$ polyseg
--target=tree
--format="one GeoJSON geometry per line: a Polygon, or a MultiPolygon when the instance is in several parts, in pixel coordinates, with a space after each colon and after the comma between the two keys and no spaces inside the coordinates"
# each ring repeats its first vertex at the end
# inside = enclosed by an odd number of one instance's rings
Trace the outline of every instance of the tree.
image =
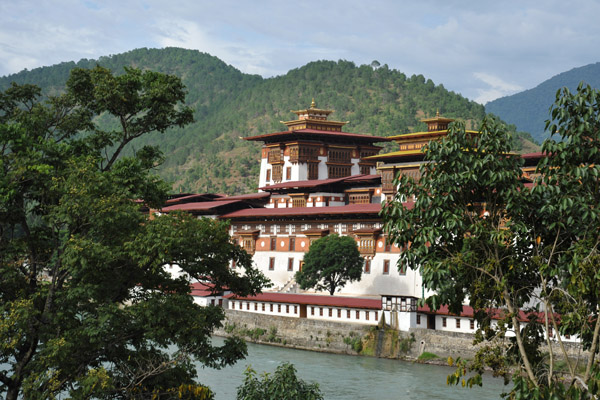
{"type": "Polygon", "coordinates": [[[151,173],[162,157],[156,148],[144,147],[128,158],[121,155],[126,144],[144,134],[191,122],[191,110],[182,105],[186,91],[176,77],[130,69],[118,77],[99,67],[92,70],[74,69],[64,94],[40,102],[40,89],[31,85],[14,85],[0,95],[0,301],[0,390],[7,399],[44,399],[67,394],[75,398],[146,398],[150,397],[211,399],[210,389],[195,382],[194,359],[214,368],[229,365],[245,355],[245,343],[231,338],[221,348],[210,345],[210,334],[225,316],[219,307],[200,307],[190,298],[189,278],[211,283],[217,291],[226,286],[236,293],[250,295],[259,292],[266,278],[251,266],[251,259],[240,247],[231,243],[224,222],[197,219],[185,214],[162,215],[151,219],[140,207],[157,208],[166,200],[167,185],[151,173]],[[190,277],[172,278],[164,266],[177,263],[190,277]],[[231,258],[246,271],[244,277],[228,268],[231,258]]]}
{"type": "Polygon", "coordinates": [[[237,400],[260,400],[269,399],[292,400],[322,400],[323,398],[317,383],[309,383],[297,378],[295,369],[293,365],[289,363],[283,363],[278,366],[273,374],[265,373],[261,379],[256,378],[256,372],[252,368],[248,368],[245,373],[244,383],[238,387],[237,396],[237,400]]]}
{"type": "Polygon", "coordinates": [[[485,119],[477,136],[468,134],[460,122],[451,126],[447,137],[439,142],[432,142],[425,148],[426,162],[421,168],[421,177],[418,183],[407,177],[399,177],[396,198],[384,209],[385,229],[399,246],[406,247],[400,261],[414,269],[420,269],[424,286],[436,292],[425,301],[434,309],[446,303],[452,313],[459,314],[465,302],[474,308],[479,327],[476,337],[477,342],[487,341],[472,362],[459,361],[457,372],[449,377],[449,382],[457,384],[469,369],[474,375],[464,381],[469,386],[481,383],[480,375],[485,366],[493,368],[495,374],[508,378],[511,365],[517,364],[511,398],[590,397],[598,394],[598,363],[593,358],[598,349],[598,298],[600,290],[598,245],[600,226],[598,179],[600,175],[600,93],[582,87],[578,93],[559,92],[549,125],[552,132],[560,132],[561,142],[547,141],[543,146],[546,155],[537,169],[541,176],[533,190],[524,187],[519,158],[510,153],[510,141],[504,127],[492,118],[485,119]],[[584,373],[579,372],[576,362],[569,357],[559,334],[553,339],[544,333],[552,329],[564,335],[577,335],[581,340],[580,346],[590,352],[584,373]],[[568,380],[556,370],[556,346],[566,362],[568,380]],[[495,329],[491,324],[491,314],[502,317],[495,329]],[[416,201],[409,206],[401,201],[416,195],[416,201]],[[509,331],[514,332],[514,339],[504,336],[509,331]]]}
{"type": "Polygon", "coordinates": [[[338,288],[343,287],[346,283],[360,280],[361,278],[364,260],[360,255],[355,240],[348,236],[339,236],[336,234],[332,234],[319,239],[312,243],[309,250],[304,257],[304,265],[301,271],[297,272],[295,278],[302,289],[314,288],[317,290],[327,290],[332,296],[338,288]]]}

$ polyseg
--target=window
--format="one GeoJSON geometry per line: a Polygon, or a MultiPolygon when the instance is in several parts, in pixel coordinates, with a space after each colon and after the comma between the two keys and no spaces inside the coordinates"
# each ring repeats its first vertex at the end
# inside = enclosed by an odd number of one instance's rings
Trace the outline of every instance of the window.
{"type": "Polygon", "coordinates": [[[232,301],[231,304],[231,309],[235,309],[235,302],[232,301]]]}
{"type": "Polygon", "coordinates": [[[473,330],[475,329],[474,322],[474,321],[472,318],[470,321],[470,329],[473,330]]]}
{"type": "Polygon", "coordinates": [[[368,274],[369,272],[370,274],[370,268],[371,260],[369,259],[365,259],[364,266],[364,273],[368,274]]]}
{"type": "Polygon", "coordinates": [[[442,325],[443,327],[447,327],[447,319],[446,317],[442,317],[442,325]]]}
{"type": "Polygon", "coordinates": [[[329,317],[332,317],[333,315],[333,309],[331,308],[329,308],[329,317]]]}
{"type": "Polygon", "coordinates": [[[389,252],[391,251],[391,247],[392,245],[388,237],[384,241],[384,250],[385,252],[389,252]]]}
{"type": "Polygon", "coordinates": [[[270,307],[270,312],[273,312],[273,305],[271,302],[270,307]]]}
{"type": "Polygon", "coordinates": [[[250,302],[247,302],[247,310],[250,310],[250,302]]]}
{"type": "Polygon", "coordinates": [[[461,322],[459,318],[456,318],[456,328],[460,328],[461,324],[461,322]]]}
{"type": "Polygon", "coordinates": [[[281,313],[281,304],[278,304],[277,307],[277,312],[280,313],[281,313]]]}
{"type": "Polygon", "coordinates": [[[297,314],[297,307],[299,306],[295,305],[294,306],[294,314],[297,314]]]}
{"type": "Polygon", "coordinates": [[[257,311],[258,311],[258,303],[254,303],[254,310],[257,311]]]}
{"type": "Polygon", "coordinates": [[[310,162],[312,163],[308,163],[308,178],[309,180],[313,180],[318,179],[318,163],[314,163],[310,162]]]}
{"type": "Polygon", "coordinates": [[[419,325],[421,324],[421,315],[417,314],[416,319],[416,324],[419,325]]]}
{"type": "Polygon", "coordinates": [[[314,315],[315,313],[315,307],[311,307],[311,315],[314,315]]]}
{"type": "Polygon", "coordinates": [[[375,311],[375,320],[378,321],[378,311],[375,311]]]}
{"type": "Polygon", "coordinates": [[[271,237],[270,242],[270,249],[273,251],[277,250],[276,249],[276,245],[277,241],[276,237],[271,237]]]}
{"type": "Polygon", "coordinates": [[[289,314],[289,305],[286,305],[286,313],[289,314]]]}
{"type": "Polygon", "coordinates": [[[401,262],[403,261],[399,260],[400,265],[399,266],[399,274],[402,275],[406,275],[406,266],[401,262]]]}
{"type": "Polygon", "coordinates": [[[291,167],[287,167],[286,170],[286,180],[291,180],[292,170],[292,168],[291,167]]]}
{"type": "Polygon", "coordinates": [[[369,320],[369,316],[370,312],[369,311],[365,311],[365,316],[366,320],[369,320]]]}
{"type": "Polygon", "coordinates": [[[264,313],[265,309],[265,303],[262,303],[262,310],[264,313]]]}
{"type": "Polygon", "coordinates": [[[319,315],[322,316],[323,316],[323,309],[321,306],[319,309],[319,315]]]}
{"type": "Polygon", "coordinates": [[[295,251],[295,237],[290,237],[289,242],[289,251],[295,251]]]}
{"type": "Polygon", "coordinates": [[[269,183],[271,179],[271,170],[269,169],[267,169],[266,174],[266,182],[269,183]]]}
{"type": "Polygon", "coordinates": [[[347,318],[350,319],[351,317],[351,311],[349,310],[347,310],[347,318]]]}
{"type": "Polygon", "coordinates": [[[288,271],[293,271],[293,265],[294,259],[292,258],[288,258],[288,271]]]}
{"type": "Polygon", "coordinates": [[[389,274],[390,262],[390,260],[386,260],[388,259],[384,260],[383,261],[383,274],[389,274]]]}
{"type": "Polygon", "coordinates": [[[269,270],[272,271],[274,270],[275,261],[275,257],[270,257],[269,262],[269,270]]]}
{"type": "Polygon", "coordinates": [[[341,318],[341,309],[337,309],[337,317],[340,318],[341,318]]]}
{"type": "Polygon", "coordinates": [[[360,312],[358,309],[356,312],[356,319],[360,319],[360,312]]]}

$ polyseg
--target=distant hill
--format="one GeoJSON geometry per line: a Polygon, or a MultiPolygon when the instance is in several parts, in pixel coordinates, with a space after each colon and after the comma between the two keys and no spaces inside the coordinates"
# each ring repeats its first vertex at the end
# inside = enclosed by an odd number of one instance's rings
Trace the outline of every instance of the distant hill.
{"type": "MultiPolygon", "coordinates": [[[[0,78],[0,90],[4,90],[11,82],[36,84],[42,87],[45,94],[54,94],[61,91],[72,67],[90,68],[98,64],[117,72],[123,71],[125,65],[178,75],[188,88],[187,103],[195,109],[196,122],[182,129],[174,129],[163,134],[153,134],[136,143],[128,150],[132,151],[146,144],[159,145],[167,159],[157,173],[172,183],[175,191],[204,191],[230,193],[242,193],[256,190],[260,145],[239,139],[243,137],[287,129],[280,122],[297,117],[289,111],[308,107],[313,97],[319,108],[335,109],[330,119],[349,121],[344,130],[349,132],[388,136],[426,128],[420,119],[434,115],[438,109],[443,116],[465,120],[468,128],[476,128],[485,114],[484,107],[436,84],[421,75],[407,76],[399,71],[383,66],[357,65],[348,61],[318,61],[290,71],[284,75],[267,79],[254,75],[245,74],[215,57],[197,51],[174,48],[158,49],[143,48],[121,54],[39,68],[0,78]]],[[[515,148],[530,149],[528,142],[518,140],[515,148]]]]}
{"type": "Polygon", "coordinates": [[[549,117],[549,108],[555,100],[557,90],[563,87],[567,87],[574,92],[581,80],[595,88],[600,88],[600,62],[563,72],[545,81],[536,87],[516,94],[491,101],[485,105],[486,112],[495,114],[508,123],[516,125],[518,131],[527,131],[540,143],[550,135],[544,131],[546,121],[549,117]]]}

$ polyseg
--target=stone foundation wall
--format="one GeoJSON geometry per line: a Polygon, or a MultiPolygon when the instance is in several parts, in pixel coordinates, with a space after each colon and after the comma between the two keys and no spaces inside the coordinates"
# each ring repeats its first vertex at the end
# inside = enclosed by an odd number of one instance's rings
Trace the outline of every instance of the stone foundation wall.
{"type": "MultiPolygon", "coordinates": [[[[473,335],[468,333],[446,332],[416,328],[412,329],[408,332],[400,332],[390,329],[380,329],[375,325],[368,325],[298,318],[290,318],[231,310],[226,310],[225,326],[214,333],[219,336],[238,335],[252,342],[269,344],[316,351],[347,354],[357,354],[388,358],[416,359],[424,352],[433,353],[443,360],[450,356],[472,359],[479,347],[473,345],[473,335]]],[[[577,346],[567,343],[565,346],[570,356],[585,358],[586,353],[579,355],[577,346]]],[[[556,357],[563,358],[557,343],[553,347],[556,357]]]]}

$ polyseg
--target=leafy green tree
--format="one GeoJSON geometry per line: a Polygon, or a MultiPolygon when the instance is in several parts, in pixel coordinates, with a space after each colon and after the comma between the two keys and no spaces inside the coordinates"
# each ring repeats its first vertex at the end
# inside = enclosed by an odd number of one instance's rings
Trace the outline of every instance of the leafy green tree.
{"type": "Polygon", "coordinates": [[[420,269],[424,286],[436,292],[425,301],[434,309],[445,303],[457,315],[467,301],[475,310],[475,317],[479,323],[477,341],[489,340],[472,362],[459,361],[457,372],[449,377],[449,382],[457,384],[469,369],[476,373],[463,382],[469,386],[481,383],[480,375],[486,366],[491,367],[495,374],[509,378],[510,365],[518,365],[510,398],[587,398],[598,394],[598,364],[594,357],[598,350],[599,263],[598,247],[600,227],[599,199],[600,155],[600,93],[582,86],[576,95],[564,90],[558,94],[549,125],[553,132],[560,132],[561,141],[546,141],[543,146],[546,155],[537,169],[542,176],[531,191],[523,186],[519,159],[510,153],[509,137],[504,126],[491,119],[484,120],[478,135],[469,135],[462,124],[455,123],[444,140],[430,143],[425,150],[427,162],[422,166],[419,183],[407,177],[399,177],[396,198],[384,209],[385,229],[399,246],[406,246],[400,261],[414,269],[420,269]],[[563,335],[577,335],[582,349],[589,350],[585,371],[581,373],[566,351],[560,335],[553,339],[543,333],[552,330],[563,335]],[[568,379],[556,372],[556,348],[566,362],[568,379]],[[490,309],[499,310],[500,321],[495,329],[490,322],[490,309]],[[414,196],[416,200],[409,208],[401,201],[414,196]],[[513,331],[515,337],[507,340],[505,333],[513,331]]]}
{"type": "Polygon", "coordinates": [[[322,400],[323,397],[317,383],[307,383],[297,377],[295,367],[289,363],[281,363],[272,374],[264,373],[261,379],[257,378],[256,373],[252,368],[248,368],[245,373],[244,383],[238,387],[237,396],[237,400],[261,400],[268,399],[291,400],[322,400]]]}
{"type": "Polygon", "coordinates": [[[191,122],[191,111],[182,105],[185,92],[178,78],[130,69],[117,78],[100,66],[91,70],[73,70],[64,94],[40,102],[38,88],[31,85],[14,85],[0,95],[0,366],[0,391],[6,399],[44,399],[67,395],[76,398],[212,398],[211,390],[195,382],[195,360],[212,367],[228,366],[246,354],[245,343],[231,338],[221,347],[211,346],[210,335],[225,316],[219,307],[198,307],[190,297],[189,278],[212,282],[217,290],[225,286],[238,293],[250,295],[259,292],[266,279],[252,267],[250,256],[229,240],[227,226],[222,222],[196,219],[186,214],[162,215],[151,219],[141,208],[156,208],[166,200],[167,185],[152,174],[162,155],[155,147],[143,147],[131,157],[120,156],[124,145],[145,133],[191,122]],[[177,263],[188,277],[173,278],[164,268],[177,263]],[[231,258],[245,269],[244,277],[228,268],[231,258]],[[112,121],[100,130],[98,120],[112,121]]]}
{"type": "Polygon", "coordinates": [[[298,271],[294,277],[302,289],[314,288],[317,290],[327,290],[332,296],[337,289],[343,287],[347,282],[360,281],[362,275],[362,271],[364,260],[360,255],[355,240],[348,236],[339,236],[336,234],[331,234],[315,241],[311,244],[309,250],[304,257],[304,264],[302,271],[298,271]]]}

